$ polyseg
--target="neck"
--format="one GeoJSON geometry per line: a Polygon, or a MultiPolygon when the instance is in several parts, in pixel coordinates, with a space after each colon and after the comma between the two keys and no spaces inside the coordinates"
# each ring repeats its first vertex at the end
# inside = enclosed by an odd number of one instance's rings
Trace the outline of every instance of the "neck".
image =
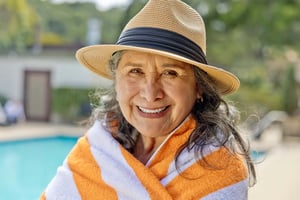
{"type": "Polygon", "coordinates": [[[158,137],[154,138],[148,137],[141,135],[139,135],[137,142],[137,143],[135,146],[134,152],[133,155],[144,164],[148,163],[147,162],[153,154],[162,143],[166,137],[158,137]]]}

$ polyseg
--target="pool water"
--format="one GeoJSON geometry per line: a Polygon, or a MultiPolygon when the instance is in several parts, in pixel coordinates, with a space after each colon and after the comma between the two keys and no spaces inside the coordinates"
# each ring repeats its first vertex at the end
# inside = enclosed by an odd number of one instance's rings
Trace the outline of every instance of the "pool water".
{"type": "Polygon", "coordinates": [[[53,137],[49,138],[26,140],[11,142],[0,142],[0,200],[37,200],[43,191],[56,172],[57,167],[62,164],[63,161],[76,142],[78,138],[74,137],[53,137]]]}
{"type": "Polygon", "coordinates": [[[255,163],[259,163],[263,161],[266,157],[266,152],[264,151],[252,150],[250,156],[251,154],[251,157],[254,162],[255,163]]]}

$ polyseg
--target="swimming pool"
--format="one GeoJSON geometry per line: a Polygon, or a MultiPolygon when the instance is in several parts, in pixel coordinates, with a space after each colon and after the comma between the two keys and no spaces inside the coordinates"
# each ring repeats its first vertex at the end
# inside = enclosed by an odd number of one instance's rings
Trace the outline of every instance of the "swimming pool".
{"type": "MultiPolygon", "coordinates": [[[[66,137],[61,136],[57,137],[26,140],[11,142],[0,142],[0,200],[34,200],[38,199],[41,193],[55,174],[58,166],[61,165],[65,157],[75,144],[78,138],[76,137],[66,137]]],[[[252,156],[254,159],[260,158],[265,153],[259,152],[252,152],[252,156]]]]}
{"type": "Polygon", "coordinates": [[[40,195],[56,172],[57,167],[61,164],[68,153],[75,144],[78,138],[74,137],[68,137],[58,136],[60,137],[55,137],[39,139],[34,139],[10,142],[0,142],[0,200],[34,200],[38,199],[40,195]]]}

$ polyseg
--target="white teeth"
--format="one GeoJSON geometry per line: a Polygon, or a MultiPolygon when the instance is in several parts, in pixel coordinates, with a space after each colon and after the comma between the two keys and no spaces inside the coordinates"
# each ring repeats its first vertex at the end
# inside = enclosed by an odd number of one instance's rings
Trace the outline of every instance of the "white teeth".
{"type": "Polygon", "coordinates": [[[151,109],[147,109],[140,107],[138,107],[142,112],[152,114],[161,112],[167,108],[165,107],[157,109],[153,109],[149,110],[151,109]]]}

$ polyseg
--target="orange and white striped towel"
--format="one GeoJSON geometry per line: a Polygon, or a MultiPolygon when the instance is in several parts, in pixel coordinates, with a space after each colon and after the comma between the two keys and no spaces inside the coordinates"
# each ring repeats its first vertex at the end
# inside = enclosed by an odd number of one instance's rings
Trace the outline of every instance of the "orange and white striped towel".
{"type": "Polygon", "coordinates": [[[84,137],[80,138],[77,143],[64,162],[62,166],[58,168],[57,173],[42,195],[40,199],[55,200],[151,200],[169,200],[173,199],[190,200],[198,199],[213,200],[242,200],[247,199],[248,184],[247,175],[247,170],[242,160],[232,155],[223,147],[214,147],[213,144],[205,147],[204,155],[206,160],[217,167],[210,167],[198,164],[204,158],[198,158],[201,160],[195,160],[193,151],[184,150],[177,161],[181,175],[175,165],[176,148],[185,142],[195,127],[195,120],[190,116],[180,127],[171,134],[151,158],[145,166],[127,151],[102,127],[100,122],[96,122],[84,137]]]}

